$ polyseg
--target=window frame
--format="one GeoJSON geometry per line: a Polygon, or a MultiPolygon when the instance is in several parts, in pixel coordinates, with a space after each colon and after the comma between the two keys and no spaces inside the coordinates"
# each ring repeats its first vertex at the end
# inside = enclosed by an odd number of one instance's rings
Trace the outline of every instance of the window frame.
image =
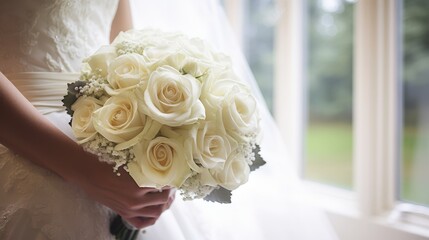
{"type": "MultiPolygon", "coordinates": [[[[401,54],[402,50],[401,33],[402,0],[358,0],[355,4],[355,33],[353,103],[354,159],[354,191],[347,191],[301,179],[299,188],[302,192],[300,199],[321,207],[328,213],[339,236],[348,239],[360,239],[364,236],[376,239],[421,239],[429,237],[429,208],[398,201],[399,197],[399,175],[401,153],[400,149],[401,129],[402,100],[400,79],[402,72],[401,54]],[[366,230],[369,225],[371,231],[366,230]]],[[[306,17],[306,0],[275,0],[279,16],[275,31],[274,102],[275,119],[290,151],[291,164],[297,176],[301,176],[303,171],[303,156],[305,129],[306,92],[305,55],[306,37],[304,33],[306,17]],[[284,96],[288,97],[286,102],[284,96]]],[[[235,12],[242,16],[243,0],[231,0],[230,4],[224,5],[229,17],[235,12]]],[[[241,39],[242,18],[230,17],[233,27],[241,39]]]]}
{"type": "MultiPolygon", "coordinates": [[[[345,239],[360,239],[367,237],[377,239],[425,239],[429,237],[429,208],[399,201],[399,185],[401,151],[402,117],[402,97],[401,90],[402,65],[401,61],[402,45],[402,0],[357,0],[355,4],[355,29],[353,110],[354,152],[354,191],[349,191],[300,179],[298,188],[301,192],[300,199],[322,208],[327,212],[339,236],[345,239]]],[[[306,92],[305,55],[306,37],[304,33],[306,17],[306,0],[275,0],[279,17],[275,30],[274,103],[275,118],[290,153],[291,166],[298,177],[303,171],[303,156],[305,129],[306,92]],[[287,95],[287,101],[283,99],[287,95]]],[[[231,0],[224,6],[239,40],[242,35],[242,19],[244,0],[231,0]]]]}

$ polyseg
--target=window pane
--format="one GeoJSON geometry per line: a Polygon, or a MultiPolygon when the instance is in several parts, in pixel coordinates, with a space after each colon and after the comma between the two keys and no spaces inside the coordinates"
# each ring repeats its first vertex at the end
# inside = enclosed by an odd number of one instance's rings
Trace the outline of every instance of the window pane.
{"type": "Polygon", "coordinates": [[[274,33],[276,18],[275,0],[246,0],[244,3],[244,15],[243,44],[244,50],[247,60],[259,86],[267,104],[271,112],[273,107],[273,74],[274,53],[273,49],[274,41],[274,33]]]}
{"type": "Polygon", "coordinates": [[[429,24],[429,1],[425,0],[404,0],[403,3],[403,100],[403,127],[402,150],[402,164],[401,173],[402,177],[401,186],[401,200],[408,201],[429,206],[429,191],[427,186],[429,182],[429,24]]]}
{"type": "Polygon", "coordinates": [[[304,178],[348,189],[352,189],[352,109],[353,61],[353,16],[354,6],[353,1],[339,0],[307,0],[307,67],[306,71],[308,82],[307,100],[308,102],[307,129],[305,147],[306,160],[304,170],[304,178]]]}

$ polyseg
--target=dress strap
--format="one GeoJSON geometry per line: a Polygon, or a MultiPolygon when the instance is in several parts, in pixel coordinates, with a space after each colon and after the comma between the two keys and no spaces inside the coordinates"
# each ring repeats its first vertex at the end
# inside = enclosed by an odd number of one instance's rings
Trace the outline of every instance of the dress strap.
{"type": "Polygon", "coordinates": [[[20,73],[16,73],[5,75],[27,99],[43,114],[47,114],[53,112],[64,111],[66,107],[63,107],[62,99],[67,93],[67,84],[75,81],[79,79],[80,73],[45,72],[22,72],[20,73]]]}

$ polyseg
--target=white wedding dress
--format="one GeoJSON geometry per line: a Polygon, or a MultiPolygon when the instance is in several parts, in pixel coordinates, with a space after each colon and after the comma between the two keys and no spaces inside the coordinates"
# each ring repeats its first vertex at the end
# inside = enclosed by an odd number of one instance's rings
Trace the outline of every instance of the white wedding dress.
{"type": "MultiPolygon", "coordinates": [[[[67,73],[79,71],[82,59],[90,55],[102,45],[108,44],[109,29],[117,7],[117,0],[16,0],[0,2],[0,69],[34,105],[41,112],[59,128],[71,137],[69,118],[61,106],[61,100],[65,92],[67,82],[72,80],[75,75],[67,73]]],[[[264,139],[261,145],[263,156],[268,163],[250,175],[249,182],[233,192],[232,204],[225,205],[199,201],[183,202],[178,195],[170,210],[166,211],[155,225],[148,228],[138,236],[140,240],[232,240],[236,239],[259,240],[283,239],[300,240],[325,240],[337,239],[326,217],[321,211],[293,201],[292,183],[294,179],[283,144],[276,127],[266,108],[262,106],[264,139]]],[[[0,239],[112,239],[109,230],[111,214],[107,208],[93,201],[77,188],[68,184],[54,174],[33,164],[0,145],[0,239]]],[[[236,72],[252,85],[263,106],[263,101],[252,75],[233,38],[219,3],[215,0],[163,0],[151,1],[133,0],[132,5],[135,28],[153,27],[174,31],[182,31],[192,36],[204,38],[216,49],[232,56],[236,72]]]]}

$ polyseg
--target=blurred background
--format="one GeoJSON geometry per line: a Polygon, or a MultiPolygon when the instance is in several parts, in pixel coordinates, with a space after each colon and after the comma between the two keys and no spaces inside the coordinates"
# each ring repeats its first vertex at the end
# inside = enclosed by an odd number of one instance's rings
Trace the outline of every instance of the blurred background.
{"type": "MultiPolygon", "coordinates": [[[[354,16],[355,0],[308,0],[306,4],[304,35],[306,35],[305,53],[306,91],[306,108],[305,167],[302,174],[305,178],[347,189],[353,189],[353,173],[352,169],[353,143],[353,78],[354,16]]],[[[413,178],[414,164],[420,158],[429,160],[429,153],[422,157],[418,151],[419,146],[429,147],[428,137],[418,135],[419,127],[424,127],[420,121],[427,120],[424,116],[429,110],[424,106],[429,106],[429,0],[404,0],[402,6],[402,64],[403,72],[401,81],[403,92],[402,106],[403,110],[402,158],[401,162],[402,186],[402,199],[429,205],[429,192],[425,186],[429,181],[429,167],[427,178],[420,181],[413,178]]],[[[276,24],[279,16],[275,0],[243,0],[243,27],[241,40],[244,52],[271,112],[275,116],[273,109],[273,98],[275,50],[274,41],[276,24]]]]}
{"type": "MultiPolygon", "coordinates": [[[[304,6],[304,42],[305,65],[304,69],[305,83],[305,128],[302,178],[353,191],[353,75],[355,18],[354,13],[357,0],[306,0],[304,6]]],[[[429,0],[402,0],[400,4],[400,38],[402,45],[397,47],[401,57],[401,65],[399,82],[402,95],[401,103],[397,106],[402,111],[401,147],[401,158],[396,160],[400,170],[398,185],[401,200],[422,205],[429,206],[429,190],[426,186],[429,182],[429,92],[429,0]]],[[[239,5],[241,21],[239,35],[244,52],[271,112],[275,116],[273,104],[274,69],[276,60],[275,37],[279,14],[276,0],[242,0],[239,5]]],[[[223,5],[229,4],[224,0],[223,5]]],[[[288,101],[287,96],[283,101],[288,101]]]]}

